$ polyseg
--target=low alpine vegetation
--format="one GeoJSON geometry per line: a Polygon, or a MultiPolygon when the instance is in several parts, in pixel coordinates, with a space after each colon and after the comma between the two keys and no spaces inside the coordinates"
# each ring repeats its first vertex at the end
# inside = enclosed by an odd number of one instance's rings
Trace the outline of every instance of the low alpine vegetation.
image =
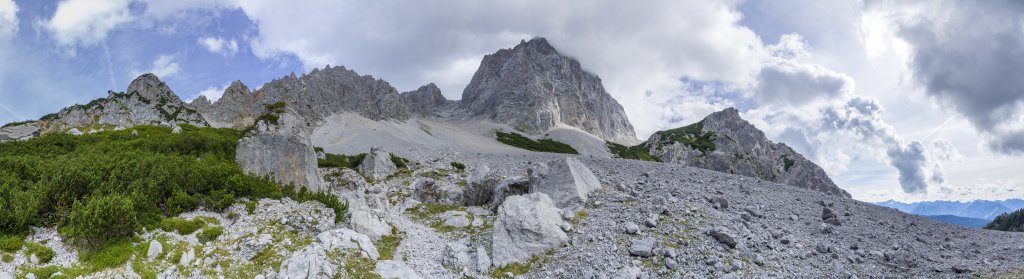
{"type": "Polygon", "coordinates": [[[325,153],[324,159],[318,159],[318,167],[323,168],[345,168],[356,169],[358,166],[367,155],[366,153],[359,154],[350,156],[342,154],[337,154],[325,153]]]}
{"type": "Polygon", "coordinates": [[[245,175],[234,161],[236,144],[241,135],[239,131],[228,129],[198,128],[183,124],[181,133],[174,134],[167,127],[139,126],[127,130],[102,132],[80,136],[53,134],[29,140],[0,144],[0,209],[0,235],[27,235],[31,226],[56,227],[73,242],[93,250],[123,241],[143,227],[154,227],[167,217],[202,207],[219,211],[234,203],[236,198],[282,198],[282,187],[269,179],[245,175]]]}
{"type": "Polygon", "coordinates": [[[606,144],[612,154],[620,158],[637,160],[650,161],[660,162],[660,159],[650,154],[648,147],[644,144],[637,145],[629,147],[619,144],[612,142],[606,142],[606,144]]]}
{"type": "Polygon", "coordinates": [[[570,145],[547,138],[538,140],[534,140],[514,132],[508,133],[497,131],[496,134],[498,141],[508,145],[532,151],[556,153],[575,154],[579,154],[579,152],[570,145]]]}
{"type": "Polygon", "coordinates": [[[1024,208],[1016,211],[1008,213],[1003,213],[998,216],[992,221],[983,228],[985,229],[1007,231],[1024,232],[1024,208]]]}

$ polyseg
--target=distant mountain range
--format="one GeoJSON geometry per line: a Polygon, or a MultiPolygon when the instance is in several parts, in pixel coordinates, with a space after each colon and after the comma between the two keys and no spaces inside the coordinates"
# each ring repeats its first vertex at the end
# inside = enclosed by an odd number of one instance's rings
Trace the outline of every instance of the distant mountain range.
{"type": "MultiPolygon", "coordinates": [[[[1020,199],[996,200],[977,200],[968,202],[946,201],[932,201],[908,203],[898,202],[892,200],[876,203],[878,205],[893,208],[908,213],[926,216],[940,216],[945,215],[978,219],[991,220],[1000,214],[1014,211],[1018,209],[1024,208],[1024,200],[1020,199]]],[[[937,220],[944,221],[936,218],[932,218],[937,220]]]]}
{"type": "Polygon", "coordinates": [[[975,218],[963,217],[951,215],[938,215],[936,216],[924,216],[924,217],[938,221],[951,224],[959,225],[964,227],[975,228],[982,228],[992,220],[981,219],[975,218]]]}

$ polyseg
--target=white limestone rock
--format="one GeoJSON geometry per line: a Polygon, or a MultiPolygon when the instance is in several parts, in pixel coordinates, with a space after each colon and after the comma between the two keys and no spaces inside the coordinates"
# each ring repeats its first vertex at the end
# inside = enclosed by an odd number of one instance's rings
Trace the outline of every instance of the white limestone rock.
{"type": "Polygon", "coordinates": [[[247,173],[259,176],[266,175],[272,175],[277,182],[284,184],[292,184],[297,191],[303,187],[310,191],[317,192],[325,189],[324,183],[320,174],[314,149],[309,137],[309,128],[304,120],[289,112],[285,112],[279,116],[276,124],[269,121],[260,121],[245,137],[240,140],[236,149],[236,161],[243,170],[247,173]]]}
{"type": "Polygon", "coordinates": [[[391,161],[390,154],[378,146],[374,146],[362,161],[358,167],[360,172],[363,175],[377,180],[385,178],[397,172],[398,170],[397,166],[391,161]]]}
{"type": "Polygon", "coordinates": [[[549,196],[557,207],[571,212],[582,207],[586,202],[590,193],[601,188],[600,182],[589,169],[580,161],[572,157],[567,157],[563,159],[556,160],[546,163],[537,163],[528,170],[530,185],[529,193],[543,193],[549,196]]]}
{"type": "Polygon", "coordinates": [[[562,221],[559,210],[553,204],[550,198],[545,193],[533,193],[525,195],[509,196],[499,208],[497,218],[493,227],[493,266],[503,267],[511,263],[524,263],[529,261],[533,256],[541,254],[551,249],[559,248],[568,241],[568,236],[560,228],[562,221]]]}

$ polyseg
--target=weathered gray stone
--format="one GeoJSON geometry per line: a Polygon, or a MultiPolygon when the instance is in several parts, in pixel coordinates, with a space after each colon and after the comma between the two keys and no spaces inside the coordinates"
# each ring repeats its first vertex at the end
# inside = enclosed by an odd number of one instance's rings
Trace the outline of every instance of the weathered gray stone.
{"type": "Polygon", "coordinates": [[[602,139],[624,143],[635,142],[635,135],[621,105],[604,90],[600,78],[583,70],[576,59],[560,55],[544,38],[537,38],[523,42],[514,48],[501,50],[484,58],[470,83],[463,92],[460,104],[470,115],[487,118],[532,134],[542,134],[552,128],[561,124],[577,127],[602,139]]]}
{"type": "Polygon", "coordinates": [[[568,241],[568,236],[559,228],[562,221],[558,210],[547,195],[542,193],[532,193],[525,195],[511,196],[505,200],[498,210],[498,215],[493,228],[493,264],[498,267],[502,267],[512,263],[526,263],[534,256],[559,247],[568,241]]]}
{"type": "Polygon", "coordinates": [[[415,181],[413,186],[415,197],[421,202],[445,204],[450,205],[461,205],[463,200],[463,189],[454,184],[443,181],[437,181],[427,178],[420,178],[415,181]]]}
{"type": "Polygon", "coordinates": [[[653,247],[655,242],[653,238],[646,238],[642,239],[633,241],[629,249],[629,254],[635,256],[644,257],[648,257],[652,256],[653,247]]]}
{"type": "Polygon", "coordinates": [[[163,251],[162,243],[156,240],[152,240],[149,245],[147,252],[147,256],[148,260],[152,261],[156,259],[163,251]]]}
{"type": "Polygon", "coordinates": [[[382,149],[382,148],[375,145],[362,161],[358,168],[360,173],[367,177],[375,179],[383,179],[397,172],[398,170],[397,166],[391,161],[390,154],[382,149]]]}
{"type": "Polygon", "coordinates": [[[354,249],[360,251],[360,255],[376,261],[379,257],[379,253],[369,236],[357,232],[346,228],[337,229],[323,232],[316,236],[320,243],[322,243],[326,249],[354,249]]]}
{"type": "Polygon", "coordinates": [[[736,248],[737,242],[733,236],[723,228],[716,228],[709,231],[708,234],[717,240],[721,243],[724,244],[730,248],[736,248]]]}
{"type": "Polygon", "coordinates": [[[391,260],[386,260],[382,261],[378,261],[374,271],[382,277],[386,279],[417,279],[421,278],[417,272],[402,262],[391,260]]]}
{"type": "Polygon", "coordinates": [[[356,210],[351,215],[350,225],[354,231],[367,235],[374,241],[379,240],[382,236],[391,235],[391,226],[376,216],[369,212],[364,210],[356,210]]]}
{"type": "Polygon", "coordinates": [[[327,257],[325,249],[319,244],[314,244],[296,252],[282,263],[279,274],[280,278],[296,279],[315,278],[332,278],[336,271],[337,267],[331,263],[327,257]]]}
{"type": "Polygon", "coordinates": [[[545,163],[536,163],[528,170],[530,187],[529,193],[544,193],[552,199],[556,206],[564,210],[573,211],[582,207],[586,202],[589,194],[601,187],[600,181],[594,175],[583,163],[571,156],[564,159],[555,160],[545,163]]]}
{"type": "Polygon", "coordinates": [[[236,161],[245,173],[261,176],[266,175],[272,175],[275,180],[283,184],[292,184],[297,191],[303,187],[310,191],[317,192],[325,189],[318,167],[314,149],[309,137],[309,131],[305,121],[290,113],[284,113],[279,116],[276,124],[266,121],[259,122],[245,137],[240,140],[236,149],[236,161]]]}

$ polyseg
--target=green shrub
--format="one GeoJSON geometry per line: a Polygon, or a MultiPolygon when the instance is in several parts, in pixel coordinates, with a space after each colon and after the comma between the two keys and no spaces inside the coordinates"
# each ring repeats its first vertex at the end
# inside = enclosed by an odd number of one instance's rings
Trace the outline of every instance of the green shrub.
{"type": "Polygon", "coordinates": [[[223,227],[218,226],[209,227],[205,228],[202,232],[197,235],[198,240],[204,243],[215,240],[221,235],[222,235],[224,231],[223,227]]]}
{"type": "Polygon", "coordinates": [[[24,236],[20,235],[0,235],[0,251],[12,253],[20,250],[24,243],[24,236]]]}
{"type": "Polygon", "coordinates": [[[368,154],[364,153],[356,155],[350,156],[342,154],[334,154],[326,153],[324,159],[318,159],[318,167],[325,168],[345,168],[356,169],[362,161],[366,156],[368,154]]]}
{"type": "Polygon", "coordinates": [[[784,155],[782,159],[783,159],[784,165],[784,169],[787,173],[791,167],[795,164],[795,160],[791,159],[787,156],[784,155]]]}
{"type": "Polygon", "coordinates": [[[122,238],[143,227],[155,227],[165,217],[200,208],[224,209],[240,197],[252,199],[282,197],[282,187],[269,178],[246,175],[234,161],[236,144],[243,133],[230,129],[201,128],[181,124],[182,132],[176,134],[166,127],[138,126],[123,131],[109,131],[77,136],[62,134],[50,134],[26,141],[0,143],[0,209],[0,234],[26,235],[32,226],[45,227],[57,226],[73,242],[101,245],[99,235],[112,234],[122,238]],[[88,225],[89,222],[107,222],[102,225],[88,225]],[[103,219],[103,215],[117,217],[103,219]]]}
{"type": "Polygon", "coordinates": [[[6,263],[9,263],[13,261],[14,257],[12,254],[8,253],[4,253],[3,253],[1,258],[0,256],[0,261],[2,261],[6,263]]]}
{"type": "Polygon", "coordinates": [[[532,151],[558,153],[575,154],[579,154],[577,150],[570,146],[570,145],[547,138],[538,140],[531,139],[516,133],[506,133],[498,131],[496,134],[498,141],[512,146],[532,151]]]}
{"type": "Polygon", "coordinates": [[[408,164],[409,160],[398,156],[393,154],[394,153],[389,153],[390,160],[394,163],[397,168],[402,169],[408,169],[407,162],[408,164]]]}
{"type": "Polygon", "coordinates": [[[704,154],[710,151],[714,151],[717,147],[714,143],[715,137],[715,133],[711,132],[703,132],[703,120],[683,127],[656,132],[661,138],[660,142],[664,144],[673,143],[680,143],[700,151],[704,154]]]}
{"type": "Polygon", "coordinates": [[[49,263],[55,254],[53,250],[46,246],[38,243],[31,242],[27,242],[25,246],[26,248],[26,256],[35,255],[39,259],[40,263],[49,263]]]}
{"type": "Polygon", "coordinates": [[[265,107],[268,111],[279,113],[283,113],[282,109],[286,106],[286,102],[280,101],[282,102],[278,102],[270,104],[266,104],[265,107]]]}
{"type": "Polygon", "coordinates": [[[85,203],[76,201],[72,209],[65,232],[72,238],[90,245],[102,245],[131,236],[136,225],[134,204],[131,199],[119,194],[89,198],[85,203]]]}
{"type": "Polygon", "coordinates": [[[163,219],[160,223],[160,228],[165,231],[170,232],[177,232],[182,235],[188,235],[202,228],[206,225],[206,222],[199,218],[195,218],[188,220],[178,217],[168,218],[163,219]]]}
{"type": "Polygon", "coordinates": [[[450,165],[454,168],[460,171],[464,171],[466,167],[463,163],[457,162],[451,162],[450,165]]]}
{"type": "Polygon", "coordinates": [[[279,116],[278,114],[272,113],[264,113],[255,119],[255,123],[259,123],[261,121],[266,121],[269,123],[276,125],[278,124],[279,116]]]}
{"type": "Polygon", "coordinates": [[[619,144],[612,142],[606,142],[606,144],[612,154],[620,158],[637,160],[650,161],[660,162],[661,160],[657,157],[653,156],[649,153],[649,149],[647,145],[641,144],[629,147],[619,144]]]}
{"type": "Polygon", "coordinates": [[[286,187],[285,195],[298,202],[315,201],[319,202],[332,209],[335,214],[335,223],[344,223],[348,209],[348,204],[339,200],[336,195],[326,192],[310,192],[303,188],[297,192],[286,189],[291,189],[291,187],[286,187]]]}

